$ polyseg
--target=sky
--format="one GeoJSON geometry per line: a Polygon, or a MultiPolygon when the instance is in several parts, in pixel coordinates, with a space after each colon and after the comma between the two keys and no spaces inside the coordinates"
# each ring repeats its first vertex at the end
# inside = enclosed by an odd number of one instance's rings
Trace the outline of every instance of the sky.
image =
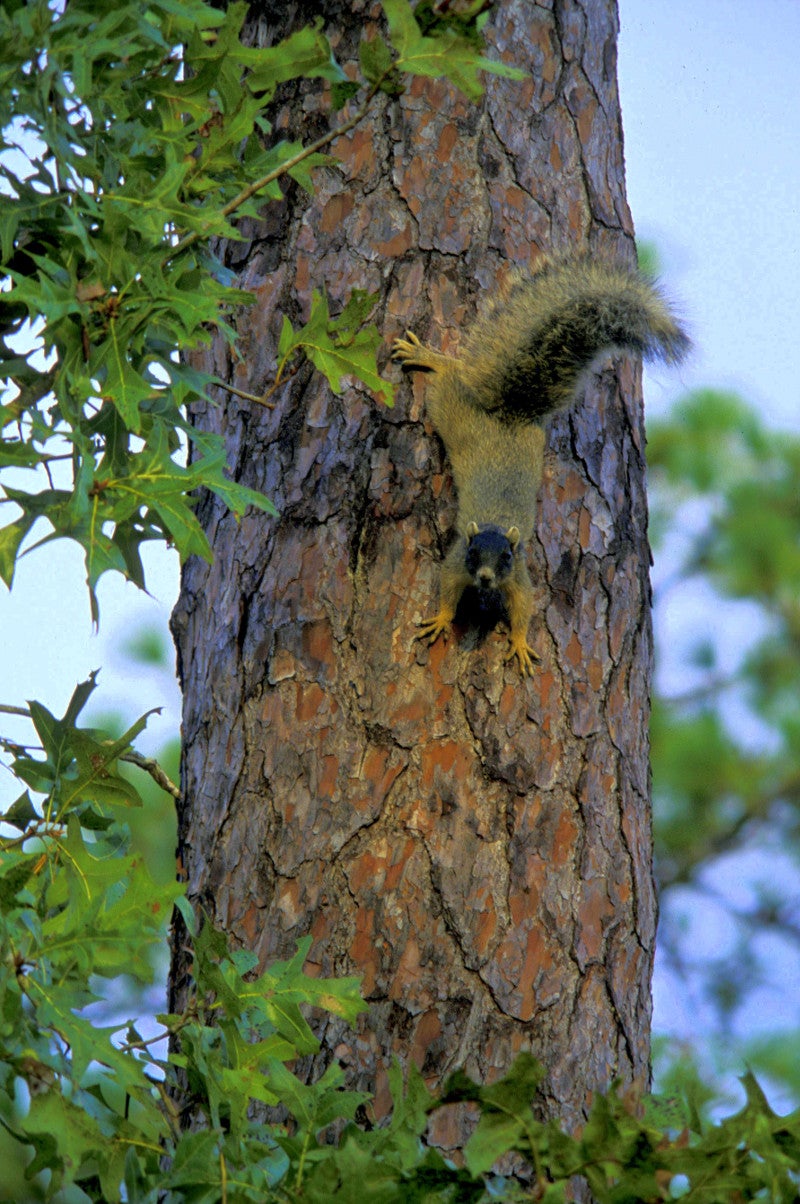
{"type": "MultiPolygon", "coordinates": [[[[799,429],[796,315],[800,312],[800,178],[800,113],[798,109],[797,56],[800,45],[800,0],[764,0],[757,6],[737,0],[620,0],[619,74],[624,126],[628,194],[638,236],[658,245],[666,288],[687,322],[697,348],[690,362],[678,371],[647,370],[645,399],[649,412],[660,413],[686,389],[703,386],[737,389],[775,426],[799,429]]],[[[125,636],[147,622],[164,631],[179,586],[176,556],[151,548],[144,552],[152,597],[107,574],[100,584],[101,629],[92,633],[80,551],[63,541],[22,560],[11,595],[0,586],[0,629],[3,633],[2,701],[18,704],[35,697],[60,715],[76,683],[100,666],[99,710],[121,710],[130,718],[155,705],[164,705],[164,716],[152,719],[140,747],[154,750],[178,729],[180,711],[177,687],[162,673],[155,682],[118,653],[125,636]]],[[[692,1029],[695,1019],[693,1007],[676,1008],[672,988],[656,979],[656,1026],[692,1029]]],[[[680,648],[682,639],[697,636],[697,613],[664,617],[656,633],[680,648]]],[[[0,801],[9,802],[17,790],[11,779],[0,772],[0,801]]],[[[681,665],[675,661],[660,671],[679,679],[681,665]]],[[[774,1017],[780,1002],[762,1003],[764,1016],[774,1017]]]]}
{"type": "MultiPolygon", "coordinates": [[[[738,389],[773,424],[799,429],[796,319],[800,300],[800,115],[797,57],[800,46],[800,4],[795,0],[764,0],[756,6],[743,0],[620,0],[619,76],[625,138],[627,189],[638,237],[655,241],[661,253],[665,280],[681,305],[696,343],[695,355],[678,377],[670,377],[669,396],[676,387],[706,385],[738,389]]],[[[646,398],[654,411],[663,400],[656,389],[646,398]]]]}

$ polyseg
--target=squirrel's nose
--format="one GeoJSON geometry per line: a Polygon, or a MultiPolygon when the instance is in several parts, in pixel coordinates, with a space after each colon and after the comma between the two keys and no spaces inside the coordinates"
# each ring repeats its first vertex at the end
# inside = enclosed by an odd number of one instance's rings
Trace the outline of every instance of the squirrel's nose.
{"type": "Polygon", "coordinates": [[[494,584],[495,579],[495,575],[492,569],[488,567],[483,567],[478,570],[477,576],[479,587],[487,588],[494,584]]]}

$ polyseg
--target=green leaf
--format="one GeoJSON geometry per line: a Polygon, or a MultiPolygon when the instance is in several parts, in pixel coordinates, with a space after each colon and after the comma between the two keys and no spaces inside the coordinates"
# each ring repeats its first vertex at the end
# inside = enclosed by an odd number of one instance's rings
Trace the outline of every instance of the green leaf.
{"type": "Polygon", "coordinates": [[[39,855],[27,855],[15,851],[0,853],[0,910],[4,913],[9,912],[17,906],[17,896],[29,880],[31,876],[36,870],[40,859],[39,855]]]}
{"type": "Polygon", "coordinates": [[[138,322],[138,318],[114,319],[109,324],[104,342],[100,345],[92,360],[92,370],[101,379],[103,395],[110,399],[128,428],[136,434],[141,430],[140,406],[154,396],[154,387],[133,366],[128,351],[138,322]]]}
{"type": "Polygon", "coordinates": [[[350,99],[360,91],[361,84],[356,81],[344,80],[346,81],[334,83],[331,89],[331,101],[334,111],[339,111],[347,102],[350,99]]]}
{"type": "Polygon", "coordinates": [[[336,164],[336,160],[328,155],[319,153],[304,156],[300,162],[289,168],[288,173],[309,195],[313,195],[315,191],[314,181],[312,174],[314,168],[336,164]]]}
{"type": "Polygon", "coordinates": [[[228,506],[237,518],[241,517],[251,505],[267,513],[275,515],[277,511],[274,505],[264,494],[229,479],[223,475],[224,467],[224,445],[220,436],[192,428],[188,433],[192,443],[202,451],[203,457],[195,462],[194,467],[199,483],[216,493],[228,506]]]}
{"type": "Polygon", "coordinates": [[[464,1148],[465,1163],[472,1174],[477,1176],[488,1172],[494,1164],[501,1156],[517,1146],[525,1131],[525,1125],[516,1117],[492,1111],[483,1112],[476,1128],[464,1148]]]}
{"type": "Polygon", "coordinates": [[[114,741],[75,726],[75,721],[95,688],[96,672],[75,689],[63,719],[59,720],[37,701],[28,702],[31,718],[47,758],[42,762],[19,757],[15,762],[15,772],[36,789],[52,792],[49,804],[51,814],[59,821],[79,805],[88,801],[110,805],[140,806],[141,801],[135,787],[118,773],[116,766],[120,755],[128,749],[132,740],[143,730],[150,712],[137,721],[119,740],[114,741]]]}
{"type": "Polygon", "coordinates": [[[422,38],[421,31],[407,0],[382,0],[382,5],[388,26],[391,43],[401,56],[411,48],[419,43],[422,38]]]}
{"type": "Polygon", "coordinates": [[[334,59],[329,42],[321,32],[322,19],[318,17],[313,24],[297,31],[273,47],[262,49],[248,76],[248,84],[252,91],[266,93],[270,97],[278,83],[300,76],[324,78],[338,84],[347,80],[344,72],[334,59]]]}
{"type": "MultiPolygon", "coordinates": [[[[48,899],[55,905],[66,890],[71,906],[54,912],[43,922],[42,931],[51,959],[66,959],[71,968],[83,970],[85,982],[89,975],[108,977],[121,973],[134,974],[140,982],[151,982],[153,974],[149,948],[162,940],[173,902],[183,891],[179,883],[155,884],[147,868],[138,856],[111,856],[106,848],[86,843],[74,815],[69,820],[67,837],[57,844],[63,870],[60,886],[49,886],[48,899]],[[92,933],[91,943],[86,940],[87,927],[92,933]]],[[[64,1010],[53,995],[53,1006],[59,1008],[59,1023],[69,1025],[69,1019],[61,1015],[64,1010]]]]}
{"type": "MultiPolygon", "coordinates": [[[[128,475],[110,479],[106,484],[106,491],[110,499],[109,517],[123,522],[142,509],[153,513],[174,543],[183,561],[194,553],[209,561],[211,555],[208,542],[193,512],[194,501],[188,492],[202,482],[202,468],[185,469],[173,461],[164,426],[159,425],[154,438],[131,465],[132,470],[128,475]]],[[[219,466],[213,463],[212,469],[217,470],[219,466]]]]}
{"type": "Polygon", "coordinates": [[[219,1149],[220,1137],[217,1133],[207,1131],[184,1133],[176,1147],[171,1169],[167,1172],[164,1187],[195,1187],[203,1185],[216,1186],[219,1182],[219,1149]]]}
{"type": "MultiPolygon", "coordinates": [[[[36,450],[30,442],[17,439],[2,439],[0,443],[0,467],[34,467],[38,464],[43,462],[45,458],[42,453],[36,450]]],[[[17,418],[18,412],[8,406],[9,416],[11,422],[17,418]]]]}
{"type": "Polygon", "coordinates": [[[325,375],[334,392],[342,392],[342,379],[345,375],[354,376],[384,398],[389,405],[393,404],[394,387],[379,376],[375,361],[375,351],[382,341],[379,332],[373,327],[355,331],[356,315],[363,315],[368,294],[358,293],[338,318],[331,320],[326,297],[314,289],[309,322],[298,331],[293,331],[285,318],[279,346],[279,354],[283,363],[296,350],[301,348],[318,369],[325,375]]]}
{"type": "Polygon", "coordinates": [[[544,1076],[544,1070],[540,1063],[529,1054],[522,1054],[517,1057],[506,1075],[496,1083],[480,1088],[481,1114],[477,1128],[468,1141],[464,1151],[466,1164],[472,1174],[477,1175],[488,1171],[501,1155],[511,1149],[525,1147],[525,1139],[538,1135],[542,1128],[534,1118],[531,1105],[538,1087],[544,1076]]]}
{"type": "Polygon", "coordinates": [[[192,937],[196,937],[198,932],[197,918],[193,907],[190,901],[183,895],[176,898],[175,904],[182,917],[188,933],[192,937]]]}
{"type": "Polygon", "coordinates": [[[352,1119],[358,1108],[370,1098],[367,1093],[340,1090],[345,1075],[337,1065],[330,1065],[319,1080],[310,1086],[303,1083],[281,1062],[272,1059],[268,1070],[270,1081],[281,1101],[297,1122],[301,1129],[314,1135],[338,1119],[352,1119]]]}
{"type": "Polygon", "coordinates": [[[0,576],[8,588],[11,588],[19,548],[22,541],[35,520],[35,515],[27,515],[0,529],[0,576]]]}
{"type": "Polygon", "coordinates": [[[528,77],[526,72],[495,60],[490,60],[478,52],[470,40],[451,26],[445,26],[434,36],[423,36],[406,0],[381,0],[388,23],[390,40],[398,54],[396,65],[398,70],[414,75],[449,78],[471,100],[479,99],[484,91],[479,72],[485,71],[505,77],[519,80],[528,77]]]}
{"type": "Polygon", "coordinates": [[[29,1177],[41,1170],[53,1169],[58,1184],[66,1171],[68,1181],[73,1181],[89,1155],[104,1147],[105,1141],[98,1123],[82,1109],[73,1104],[56,1090],[32,1095],[29,1110],[21,1129],[35,1149],[36,1155],[26,1170],[29,1177]]]}
{"type": "Polygon", "coordinates": [[[526,1121],[531,1114],[531,1104],[541,1083],[545,1076],[545,1069],[538,1060],[528,1053],[523,1053],[518,1055],[506,1074],[498,1081],[481,1089],[481,1100],[493,1108],[505,1110],[518,1116],[526,1121]]]}
{"type": "Polygon", "coordinates": [[[25,831],[31,823],[35,823],[39,817],[31,801],[29,793],[25,790],[2,815],[2,820],[21,831],[25,831]]]}
{"type": "Polygon", "coordinates": [[[386,77],[394,68],[394,62],[390,47],[377,35],[370,41],[362,40],[359,46],[359,58],[361,69],[367,81],[373,84],[386,77]]]}
{"type": "Polygon", "coordinates": [[[85,681],[78,684],[74,690],[63,718],[63,722],[68,725],[74,726],[80,714],[85,707],[92,694],[97,687],[98,669],[90,672],[89,676],[85,681]]]}
{"type": "Polygon", "coordinates": [[[266,997],[272,1003],[280,1005],[281,1001],[296,1003],[301,1001],[313,1004],[341,1016],[350,1024],[354,1024],[357,1018],[366,1008],[360,993],[361,978],[353,976],[332,979],[311,977],[304,974],[302,969],[311,947],[311,937],[306,937],[299,941],[295,955],[289,961],[275,963],[256,980],[246,985],[247,996],[266,997]]]}

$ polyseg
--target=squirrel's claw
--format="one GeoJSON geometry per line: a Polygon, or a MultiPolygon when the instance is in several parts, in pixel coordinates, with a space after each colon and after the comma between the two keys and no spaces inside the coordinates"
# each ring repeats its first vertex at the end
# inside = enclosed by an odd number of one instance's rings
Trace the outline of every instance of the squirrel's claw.
{"type": "Polygon", "coordinates": [[[447,358],[427,348],[411,331],[407,331],[405,339],[397,338],[392,342],[391,359],[398,362],[404,371],[416,371],[433,372],[440,371],[447,362],[447,358]]]}
{"type": "Polygon", "coordinates": [[[412,331],[407,330],[405,339],[396,338],[393,342],[393,355],[401,352],[406,353],[410,350],[414,350],[423,346],[417,336],[412,331]]]}
{"type": "Polygon", "coordinates": [[[415,360],[422,348],[420,341],[411,331],[406,331],[406,339],[397,338],[393,340],[391,355],[392,359],[399,362],[404,366],[415,360]]]}
{"type": "Polygon", "coordinates": [[[424,639],[432,645],[439,636],[448,632],[450,627],[451,617],[440,611],[437,615],[429,619],[421,621],[418,625],[419,629],[417,638],[424,639]]]}
{"type": "Polygon", "coordinates": [[[534,661],[539,659],[536,653],[527,643],[525,633],[516,636],[512,634],[510,638],[510,647],[503,660],[507,661],[516,655],[522,676],[533,675],[534,669],[534,661]]]}

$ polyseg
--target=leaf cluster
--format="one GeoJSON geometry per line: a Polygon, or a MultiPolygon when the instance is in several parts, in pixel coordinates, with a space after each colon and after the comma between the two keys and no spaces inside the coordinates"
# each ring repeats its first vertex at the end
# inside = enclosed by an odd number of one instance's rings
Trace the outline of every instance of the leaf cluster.
{"type": "MultiPolygon", "coordinates": [[[[288,1162],[276,1137],[247,1118],[252,1101],[306,1107],[309,1125],[325,1115],[322,1096],[337,1091],[342,1074],[332,1070],[309,1102],[284,1063],[320,1049],[299,1005],[322,1007],[352,1022],[362,1007],[355,979],[309,979],[301,972],[310,939],[290,961],[257,975],[253,954],[229,951],[224,938],[209,925],[197,926],[179,883],[154,881],[142,856],[131,850],[126,818],[129,809],[141,805],[139,793],[119,764],[148,718],[144,717],[117,739],[77,723],[95,687],[94,676],[77,687],[63,717],[57,718],[37,701],[28,705],[36,745],[6,744],[12,772],[27,788],[0,817],[5,834],[0,839],[0,1126],[29,1156],[26,1174],[32,1181],[46,1171],[46,1199],[68,1184],[81,1185],[83,1200],[156,1199],[165,1183],[193,1190],[174,1199],[213,1198],[207,1184],[219,1185],[224,1146],[253,1189],[246,1198],[259,1199],[288,1162]],[[98,1024],[98,1008],[108,1012],[120,974],[139,985],[153,981],[155,951],[161,950],[174,903],[181,908],[193,947],[193,993],[182,1014],[160,1016],[158,1033],[146,1039],[130,1017],[98,1024]],[[183,1132],[180,1123],[181,1106],[204,1116],[209,1132],[183,1132]],[[173,1158],[171,1175],[165,1177],[160,1161],[166,1152],[173,1158]],[[153,1052],[170,1036],[175,1044],[171,1054],[153,1052]]],[[[350,1114],[365,1097],[336,1094],[335,1116],[350,1114]]]]}
{"type": "Polygon", "coordinates": [[[160,1119],[146,1065],[116,1039],[123,1024],[101,1026],[92,1015],[122,973],[139,983],[152,982],[155,952],[161,948],[173,902],[182,889],[177,883],[154,883],[142,859],[129,851],[124,816],[141,802],[136,787],[122,774],[120,762],[147,721],[146,715],[119,738],[77,724],[80,715],[95,687],[94,675],[77,687],[63,717],[57,718],[40,703],[31,702],[28,709],[37,744],[25,747],[3,741],[11,756],[10,769],[26,788],[2,816],[4,836],[0,837],[0,1124],[17,1141],[33,1149],[28,1175],[47,1169],[53,1190],[116,1127],[125,1139],[112,1158],[106,1175],[118,1174],[129,1142],[142,1142],[157,1151],[160,1119]],[[20,1083],[28,1100],[23,1119],[19,1106],[20,1083]]]}

